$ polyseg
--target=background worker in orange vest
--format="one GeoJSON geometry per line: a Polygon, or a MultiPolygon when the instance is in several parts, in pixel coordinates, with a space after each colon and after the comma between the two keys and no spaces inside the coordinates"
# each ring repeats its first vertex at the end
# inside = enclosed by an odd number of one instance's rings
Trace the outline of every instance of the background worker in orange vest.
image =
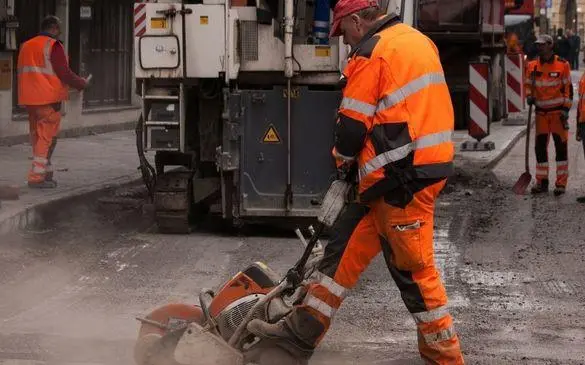
{"type": "Polygon", "coordinates": [[[507,53],[510,54],[517,54],[521,53],[521,48],[520,46],[518,37],[516,33],[512,32],[506,34],[505,40],[507,48],[507,53]]]}
{"type": "MultiPolygon", "coordinates": [[[[580,80],[579,85],[579,97],[577,113],[577,126],[576,137],[577,141],[581,141],[583,145],[583,149],[585,153],[585,74],[583,74],[580,80]]],[[[585,203],[585,196],[581,196],[576,199],[580,203],[585,203]]]]}
{"type": "Polygon", "coordinates": [[[61,119],[61,102],[68,99],[68,86],[81,90],[87,87],[88,82],[71,71],[68,62],[63,45],[58,39],[61,33],[61,24],[59,18],[52,16],[48,16],[42,21],[40,34],[21,45],[18,60],[18,104],[27,107],[33,153],[33,161],[28,176],[28,185],[33,188],[53,188],[57,186],[56,182],[52,179],[52,173],[50,169],[50,158],[56,144],[56,137],[59,131],[61,119]]]}
{"type": "Polygon", "coordinates": [[[454,112],[437,49],[431,40],[415,29],[400,22],[397,15],[386,15],[374,0],[340,0],[335,6],[332,36],[343,36],[344,42],[352,47],[347,66],[343,72],[343,98],[340,106],[333,153],[339,166],[356,166],[359,171],[359,202],[347,206],[335,225],[314,282],[309,285],[304,299],[282,320],[272,325],[257,319],[249,323],[248,330],[259,336],[272,339],[299,357],[309,358],[324,336],[348,291],[355,286],[360,276],[375,256],[382,252],[388,268],[417,327],[419,351],[426,364],[464,364],[459,342],[447,304],[447,293],[434,263],[433,231],[435,201],[452,171],[454,112]]]}
{"type": "Polygon", "coordinates": [[[568,149],[569,111],[572,105],[573,90],[570,72],[570,65],[567,61],[553,53],[553,39],[548,35],[540,35],[535,42],[539,53],[539,58],[528,63],[525,84],[528,104],[536,106],[536,136],[535,149],[537,162],[536,167],[536,183],[530,191],[535,194],[548,192],[549,182],[548,144],[551,134],[554,140],[556,156],[556,180],[554,194],[558,196],[565,193],[568,179],[568,149]],[[533,75],[535,83],[533,92],[532,87],[532,79],[533,75]]]}

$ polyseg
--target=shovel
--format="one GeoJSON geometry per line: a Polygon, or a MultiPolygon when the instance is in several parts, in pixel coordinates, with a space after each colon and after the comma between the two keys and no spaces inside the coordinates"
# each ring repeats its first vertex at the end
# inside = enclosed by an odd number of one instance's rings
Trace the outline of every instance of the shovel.
{"type": "MultiPolygon", "coordinates": [[[[530,174],[529,159],[529,146],[532,114],[533,106],[532,103],[529,107],[527,125],[526,139],[525,146],[525,172],[522,174],[514,185],[513,188],[514,193],[518,195],[524,195],[532,179],[532,175],[530,174]]],[[[531,76],[532,86],[532,95],[534,95],[535,83],[535,76],[536,66],[531,76]]]]}

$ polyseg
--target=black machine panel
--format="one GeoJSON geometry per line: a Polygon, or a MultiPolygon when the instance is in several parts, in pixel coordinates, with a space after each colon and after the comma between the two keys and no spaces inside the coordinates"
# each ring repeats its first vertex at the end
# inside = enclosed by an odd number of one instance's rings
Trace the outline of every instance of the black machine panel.
{"type": "Polygon", "coordinates": [[[306,87],[295,87],[292,92],[291,111],[291,173],[292,203],[287,213],[285,199],[287,189],[288,153],[287,106],[286,88],[277,85],[271,90],[242,90],[245,114],[242,119],[243,126],[242,155],[240,176],[241,182],[241,216],[279,215],[306,216],[314,215],[319,207],[318,203],[328,188],[335,175],[335,166],[331,153],[333,144],[336,113],[341,99],[341,92],[310,90],[306,87]]]}

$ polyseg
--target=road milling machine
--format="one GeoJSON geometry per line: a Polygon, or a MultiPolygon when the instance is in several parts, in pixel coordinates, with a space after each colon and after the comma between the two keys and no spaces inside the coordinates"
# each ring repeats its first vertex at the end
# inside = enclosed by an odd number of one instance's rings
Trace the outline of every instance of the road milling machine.
{"type": "Polygon", "coordinates": [[[246,219],[280,216],[297,217],[316,216],[321,199],[335,176],[335,167],[331,157],[336,110],[341,99],[340,74],[348,49],[336,39],[329,41],[330,1],[283,0],[252,2],[243,1],[205,0],[201,1],[135,3],[135,73],[143,104],[142,116],[138,128],[138,145],[147,184],[153,195],[157,225],[162,232],[187,232],[193,213],[209,210],[220,212],[227,221],[236,222],[246,219]],[[143,151],[155,151],[154,167],[149,167],[144,157],[143,151]]]}
{"type": "MultiPolygon", "coordinates": [[[[337,109],[341,100],[340,72],[344,67],[350,50],[340,38],[328,38],[335,0],[233,0],[163,1],[134,3],[135,71],[137,89],[144,107],[137,127],[137,144],[144,181],[154,201],[156,221],[161,233],[184,233],[189,231],[190,222],[196,214],[220,213],[227,223],[235,224],[248,220],[263,220],[270,217],[316,217],[322,197],[335,177],[335,165],[331,156],[337,109]],[[146,157],[146,152],[154,152],[154,167],[146,157]]],[[[465,128],[469,113],[470,62],[487,62],[491,70],[484,83],[490,84],[488,98],[490,122],[506,115],[503,17],[508,0],[385,0],[380,5],[431,37],[439,47],[456,112],[456,126],[465,128]]]]}

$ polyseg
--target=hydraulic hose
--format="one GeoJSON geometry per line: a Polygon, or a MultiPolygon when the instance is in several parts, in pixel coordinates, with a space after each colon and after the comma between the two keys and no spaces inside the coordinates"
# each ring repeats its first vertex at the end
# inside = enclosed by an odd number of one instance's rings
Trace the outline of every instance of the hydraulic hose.
{"type": "Polygon", "coordinates": [[[154,192],[156,180],[156,171],[146,158],[144,151],[144,119],[142,113],[139,117],[135,130],[136,134],[136,145],[140,164],[138,168],[141,173],[143,181],[148,191],[151,202],[154,200],[154,192]]]}

